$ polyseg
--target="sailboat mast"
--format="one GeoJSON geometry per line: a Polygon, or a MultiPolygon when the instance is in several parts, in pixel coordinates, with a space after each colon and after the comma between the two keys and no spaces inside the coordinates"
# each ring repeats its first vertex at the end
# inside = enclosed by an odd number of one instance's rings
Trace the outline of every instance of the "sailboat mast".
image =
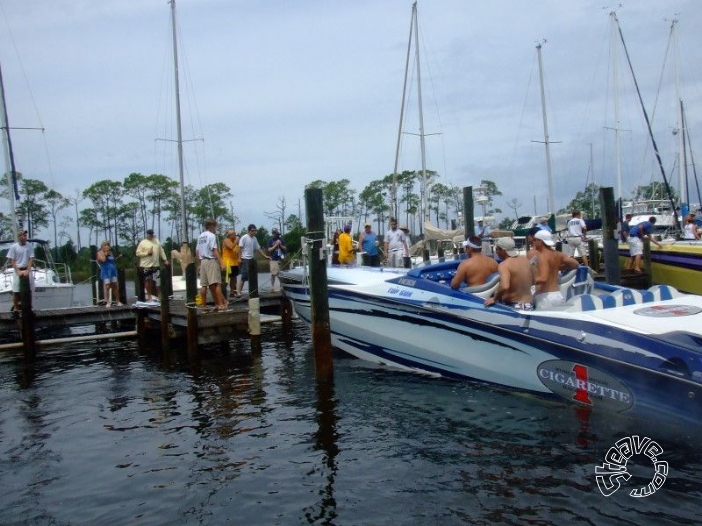
{"type": "Polygon", "coordinates": [[[415,40],[415,49],[417,76],[418,98],[419,133],[421,153],[422,173],[422,222],[426,221],[427,217],[427,203],[428,195],[426,171],[426,153],[423,114],[422,95],[419,46],[418,37],[418,26],[416,2],[413,5],[414,30],[415,40]]]}
{"type": "Polygon", "coordinates": [[[678,20],[674,19],[671,24],[671,36],[673,41],[675,86],[676,96],[679,106],[678,116],[679,128],[678,138],[679,142],[679,197],[680,203],[688,203],[687,190],[687,164],[685,156],[685,132],[684,125],[683,102],[680,93],[679,70],[679,45],[677,35],[677,26],[678,20]]]}
{"type": "Polygon", "coordinates": [[[617,193],[616,197],[618,202],[621,202],[622,194],[622,180],[621,157],[621,148],[619,132],[619,99],[618,76],[618,46],[617,42],[618,28],[618,22],[616,16],[616,12],[610,12],[611,24],[611,49],[613,68],[614,107],[615,119],[614,125],[617,169],[617,193]]]}
{"type": "Polygon", "coordinates": [[[175,94],[176,123],[177,125],[177,143],[179,170],[180,192],[181,224],[180,243],[188,241],[187,231],[188,232],[186,220],[184,176],[183,161],[183,147],[181,121],[179,82],[178,51],[177,40],[176,7],[175,0],[170,0],[172,17],[173,52],[174,64],[175,94]]]}
{"type": "Polygon", "coordinates": [[[404,110],[406,98],[407,86],[409,71],[409,64],[411,52],[412,39],[413,29],[415,21],[416,11],[416,1],[412,12],[409,34],[406,59],[403,87],[401,106],[400,119],[398,129],[397,139],[395,160],[392,179],[391,198],[392,202],[391,204],[393,217],[398,218],[397,192],[397,175],[399,160],[399,156],[401,144],[402,131],[404,122],[404,110]]]}
{"type": "Polygon", "coordinates": [[[554,189],[553,185],[549,135],[548,128],[548,123],[546,109],[546,104],[544,84],[543,66],[541,53],[542,43],[538,43],[536,47],[537,50],[539,69],[542,112],[544,135],[544,140],[546,155],[547,172],[549,191],[548,213],[555,213],[554,189]]]}
{"type": "Polygon", "coordinates": [[[12,225],[13,239],[17,239],[18,230],[16,217],[15,200],[19,198],[16,194],[16,172],[12,147],[9,122],[6,103],[2,70],[0,65],[0,105],[2,129],[4,130],[2,141],[5,155],[6,175],[8,186],[8,193],[10,208],[10,213],[12,220],[12,225]]]}

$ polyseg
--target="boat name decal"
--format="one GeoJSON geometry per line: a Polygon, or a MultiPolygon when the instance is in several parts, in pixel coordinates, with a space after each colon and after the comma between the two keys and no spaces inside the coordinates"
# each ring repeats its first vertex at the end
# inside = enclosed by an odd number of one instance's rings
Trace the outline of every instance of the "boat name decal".
{"type": "Polygon", "coordinates": [[[543,385],[559,396],[589,406],[606,406],[615,410],[622,411],[632,406],[634,401],[632,393],[624,384],[614,377],[600,370],[574,362],[559,360],[550,360],[540,364],[537,369],[538,376],[543,385]]]}
{"type": "Polygon", "coordinates": [[[702,312],[702,309],[698,307],[690,305],[656,305],[635,310],[634,314],[643,316],[656,317],[672,317],[696,315],[702,312]]]}
{"type": "Polygon", "coordinates": [[[391,287],[387,290],[387,294],[391,295],[395,295],[403,297],[411,297],[414,293],[410,290],[408,290],[396,287],[391,287]]]}

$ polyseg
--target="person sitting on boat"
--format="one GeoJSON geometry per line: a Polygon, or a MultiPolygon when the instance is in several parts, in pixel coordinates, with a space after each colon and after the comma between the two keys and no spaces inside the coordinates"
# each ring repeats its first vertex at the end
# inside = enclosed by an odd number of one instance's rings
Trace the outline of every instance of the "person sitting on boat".
{"type": "Polygon", "coordinates": [[[354,249],[351,234],[351,225],[348,224],[344,226],[343,232],[339,236],[338,242],[339,246],[339,264],[344,265],[352,265],[355,261],[354,249]]]}
{"type": "Polygon", "coordinates": [[[113,299],[118,307],[123,305],[119,300],[117,270],[116,259],[111,250],[110,241],[103,241],[99,250],[96,255],[97,261],[100,266],[100,278],[103,284],[104,292],[104,299],[106,303],[106,307],[110,309],[113,299]],[[109,295],[111,291],[112,296],[109,295]]]}
{"type": "Polygon", "coordinates": [[[518,255],[514,240],[509,237],[502,237],[497,239],[495,246],[496,255],[502,260],[498,267],[500,278],[499,287],[494,296],[485,300],[484,305],[488,307],[498,302],[518,310],[527,311],[534,311],[534,298],[531,291],[533,280],[533,276],[530,261],[524,256],[518,255]]]}
{"type": "Polygon", "coordinates": [[[628,241],[628,237],[630,228],[630,222],[632,218],[632,214],[626,214],[624,220],[622,221],[622,225],[620,233],[620,237],[621,241],[626,243],[628,241]]]}
{"type": "Polygon", "coordinates": [[[637,273],[642,273],[641,260],[643,253],[643,240],[648,239],[659,247],[663,246],[650,235],[656,222],[656,216],[650,216],[648,221],[644,221],[635,226],[630,229],[628,237],[628,241],[630,253],[630,259],[626,267],[627,270],[632,270],[637,273]]]}
{"type": "Polygon", "coordinates": [[[12,287],[13,295],[13,311],[20,311],[20,277],[27,276],[30,281],[30,290],[34,290],[34,284],[31,271],[34,262],[33,249],[33,245],[28,242],[28,231],[24,230],[18,233],[18,241],[10,246],[6,256],[15,273],[13,277],[12,287]]]}
{"type": "Polygon", "coordinates": [[[567,242],[569,255],[574,258],[578,256],[582,258],[584,265],[588,266],[588,258],[582,246],[583,242],[587,242],[586,234],[587,230],[585,222],[581,217],[581,212],[578,210],[572,210],[572,217],[567,223],[567,242]]]}
{"type": "Polygon", "coordinates": [[[380,259],[379,255],[377,235],[373,232],[371,223],[365,223],[364,230],[359,236],[358,243],[363,252],[363,266],[380,267],[380,259]]]}
{"type": "Polygon", "coordinates": [[[690,214],[686,219],[686,223],[684,227],[684,232],[683,239],[688,240],[699,240],[700,236],[697,230],[697,225],[695,224],[694,215],[690,214]]]}
{"type": "Polygon", "coordinates": [[[390,218],[390,229],[386,232],[384,240],[384,249],[386,265],[389,267],[400,268],[404,267],[403,257],[405,253],[409,253],[409,248],[407,242],[407,238],[403,231],[397,228],[397,220],[394,218],[390,218]]]}
{"type": "Polygon", "coordinates": [[[454,289],[458,289],[465,283],[470,287],[484,284],[487,280],[489,276],[498,271],[498,265],[494,258],[482,254],[482,244],[481,239],[477,236],[471,236],[469,239],[463,242],[468,258],[460,263],[450,285],[454,289]]]}
{"type": "Polygon", "coordinates": [[[534,235],[534,246],[538,253],[536,264],[535,285],[535,291],[534,302],[537,310],[546,310],[561,307],[566,303],[560,291],[559,282],[559,270],[576,269],[579,265],[578,261],[562,252],[554,250],[555,244],[551,233],[541,229],[534,235]]]}
{"type": "Polygon", "coordinates": [[[541,217],[539,221],[537,228],[544,230],[545,230],[551,233],[552,231],[551,227],[548,224],[548,217],[541,217]]]}

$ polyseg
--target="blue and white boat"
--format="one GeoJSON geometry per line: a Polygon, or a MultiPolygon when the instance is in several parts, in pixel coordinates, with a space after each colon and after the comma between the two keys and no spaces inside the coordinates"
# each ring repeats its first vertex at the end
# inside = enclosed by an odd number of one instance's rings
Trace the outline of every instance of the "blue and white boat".
{"type": "MultiPolygon", "coordinates": [[[[567,300],[565,307],[559,310],[523,312],[501,305],[484,307],[484,299],[492,295],[500,283],[497,274],[483,286],[454,291],[449,284],[460,261],[450,261],[404,271],[328,268],[329,314],[333,346],[361,359],[417,372],[484,382],[519,391],[634,416],[664,415],[677,422],[702,423],[702,296],[683,294],[669,286],[657,286],[643,292],[594,282],[586,266],[561,277],[561,292],[567,300]]],[[[296,313],[309,324],[311,320],[310,295],[304,267],[280,274],[286,295],[292,300],[296,313]]]]}

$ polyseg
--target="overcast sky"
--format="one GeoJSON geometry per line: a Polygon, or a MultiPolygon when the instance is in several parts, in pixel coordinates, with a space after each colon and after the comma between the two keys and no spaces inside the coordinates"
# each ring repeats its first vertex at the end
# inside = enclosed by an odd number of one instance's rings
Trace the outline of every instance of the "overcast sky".
{"type": "MultiPolygon", "coordinates": [[[[281,196],[286,198],[289,213],[297,213],[309,181],[349,179],[358,193],[371,181],[392,173],[412,2],[408,0],[178,0],[184,140],[205,139],[185,144],[186,182],[197,187],[222,180],[232,188],[234,210],[241,224],[273,225],[263,212],[275,212],[281,196]]],[[[425,126],[427,137],[427,168],[438,171],[444,184],[476,187],[482,178],[494,181],[505,196],[495,204],[512,215],[506,201],[517,198],[522,213],[546,213],[548,194],[544,144],[542,123],[535,44],[542,39],[550,138],[556,206],[562,207],[589,182],[615,187],[613,99],[609,13],[618,6],[600,1],[428,0],[418,2],[425,126]]],[[[173,103],[170,8],[166,0],[0,0],[0,53],[11,127],[44,127],[46,142],[38,131],[13,131],[17,168],[27,177],[39,179],[69,197],[100,179],[123,180],[130,172],[161,173],[177,178],[176,155],[155,138],[176,139],[172,125],[173,103]]],[[[702,138],[702,2],[695,0],[635,0],[622,5],[617,13],[649,114],[658,96],[653,128],[668,175],[676,179],[677,122],[673,56],[663,68],[671,20],[678,17],[680,94],[683,99],[696,162],[702,138]]],[[[620,117],[624,197],[637,185],[661,179],[646,138],[640,107],[633,104],[632,76],[619,65],[620,117]]],[[[419,140],[408,134],[403,142],[400,170],[420,169],[419,140]]],[[[416,104],[410,106],[407,131],[416,133],[416,104]]]]}

